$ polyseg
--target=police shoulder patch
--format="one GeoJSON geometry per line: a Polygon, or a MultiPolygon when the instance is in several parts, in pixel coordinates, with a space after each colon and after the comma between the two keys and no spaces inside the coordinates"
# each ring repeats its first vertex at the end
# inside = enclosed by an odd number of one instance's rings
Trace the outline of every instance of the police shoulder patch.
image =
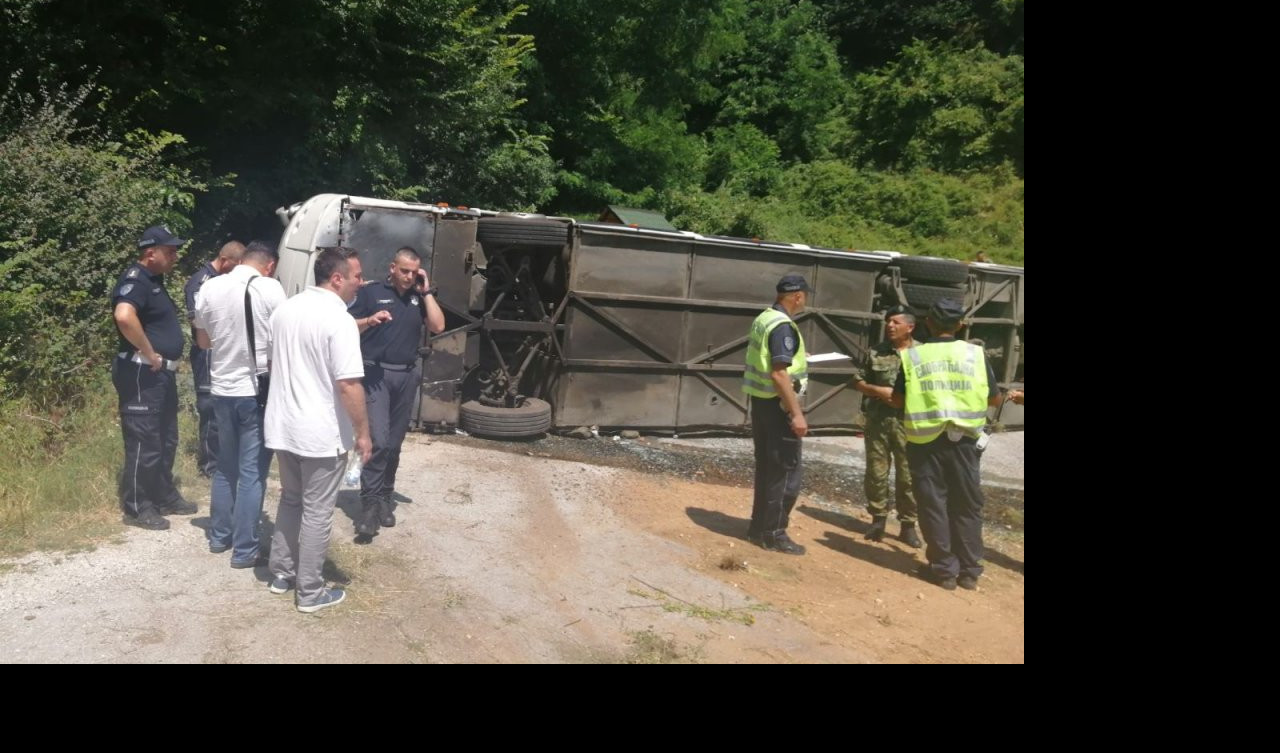
{"type": "Polygon", "coordinates": [[[124,285],[119,289],[118,294],[121,296],[127,296],[131,292],[134,287],[133,283],[129,283],[124,285]]]}
{"type": "Polygon", "coordinates": [[[795,342],[794,338],[788,335],[784,337],[784,345],[786,349],[791,350],[795,348],[795,342]]]}

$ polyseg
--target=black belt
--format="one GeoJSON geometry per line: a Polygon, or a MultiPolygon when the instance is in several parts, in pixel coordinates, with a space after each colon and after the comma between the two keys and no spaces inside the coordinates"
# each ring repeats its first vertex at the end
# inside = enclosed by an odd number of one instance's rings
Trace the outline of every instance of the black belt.
{"type": "Polygon", "coordinates": [[[364,361],[364,366],[376,366],[386,371],[404,372],[411,371],[416,365],[416,363],[403,364],[399,364],[377,361],[364,361]]]}

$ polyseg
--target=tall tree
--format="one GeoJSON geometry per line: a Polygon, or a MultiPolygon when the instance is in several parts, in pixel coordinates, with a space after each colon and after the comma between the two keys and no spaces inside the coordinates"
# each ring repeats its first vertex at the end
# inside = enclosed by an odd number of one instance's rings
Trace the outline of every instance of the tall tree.
{"type": "Polygon", "coordinates": [[[824,12],[829,28],[838,41],[840,54],[854,71],[882,66],[896,56],[901,49],[915,40],[950,43],[967,48],[982,46],[1001,55],[1024,54],[1024,20],[1025,0],[813,0],[824,12]]]}
{"type": "Polygon", "coordinates": [[[66,0],[9,0],[4,11],[21,43],[2,51],[7,68],[23,70],[29,89],[39,80],[76,83],[94,75],[113,94],[102,116],[117,129],[141,126],[185,134],[214,176],[234,175],[234,189],[200,200],[197,227],[221,226],[240,234],[266,231],[274,221],[269,208],[327,190],[376,193],[418,199],[533,207],[550,197],[552,171],[544,138],[531,132],[520,113],[520,61],[532,51],[532,40],[508,29],[523,7],[505,0],[225,0],[215,3],[66,0]]]}
{"type": "Polygon", "coordinates": [[[599,4],[586,0],[548,0],[537,5],[519,27],[536,38],[537,54],[530,67],[530,118],[547,123],[553,133],[552,154],[560,165],[558,209],[583,212],[611,200],[645,201],[664,190],[718,185],[731,177],[728,171],[742,164],[764,171],[741,180],[757,193],[768,188],[778,160],[803,160],[825,152],[836,139],[830,130],[845,123],[837,115],[849,88],[816,9],[806,0],[714,0],[696,5],[679,0],[625,0],[599,4]],[[756,154],[738,154],[737,149],[750,149],[756,154]]]}
{"type": "Polygon", "coordinates": [[[951,46],[916,42],[903,49],[898,58],[883,68],[859,75],[855,80],[851,119],[855,135],[849,151],[858,163],[882,169],[928,168],[945,172],[973,170],[1011,162],[1021,175],[1023,164],[1024,66],[1022,56],[1001,57],[982,48],[958,49],[951,46]]]}

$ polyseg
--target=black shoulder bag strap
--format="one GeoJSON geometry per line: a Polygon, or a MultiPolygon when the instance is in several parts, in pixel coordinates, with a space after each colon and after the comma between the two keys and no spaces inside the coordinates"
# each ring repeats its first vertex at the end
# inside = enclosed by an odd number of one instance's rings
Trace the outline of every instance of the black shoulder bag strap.
{"type": "Polygon", "coordinates": [[[250,370],[255,389],[255,395],[260,405],[266,397],[262,394],[260,381],[257,375],[257,361],[254,328],[254,319],[251,301],[250,290],[252,282],[258,275],[254,275],[246,285],[244,300],[245,319],[250,359],[250,370]]]}

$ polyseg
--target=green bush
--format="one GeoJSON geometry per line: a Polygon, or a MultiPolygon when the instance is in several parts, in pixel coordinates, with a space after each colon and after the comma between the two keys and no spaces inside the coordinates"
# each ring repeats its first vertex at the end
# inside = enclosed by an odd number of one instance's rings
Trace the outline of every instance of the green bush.
{"type": "Polygon", "coordinates": [[[749,124],[739,124],[731,127],[713,129],[710,133],[710,143],[707,168],[704,184],[708,190],[715,190],[720,187],[752,196],[767,196],[773,191],[781,178],[780,149],[776,143],[756,127],[749,124]]]}
{"type": "MultiPolygon", "coordinates": [[[[34,549],[80,549],[120,529],[120,507],[117,493],[122,451],[121,437],[115,393],[105,372],[95,368],[83,382],[83,398],[73,410],[63,406],[47,408],[28,398],[0,399],[0,497],[0,557],[16,556],[34,549]]],[[[175,465],[175,478],[185,496],[202,504],[209,487],[198,478],[193,444],[196,430],[191,379],[179,379],[180,450],[175,465]]]]}
{"type": "Polygon", "coordinates": [[[982,250],[995,262],[1023,264],[1024,181],[1007,165],[980,172],[954,176],[925,170],[902,173],[861,170],[839,161],[827,160],[795,166],[783,173],[775,191],[763,199],[725,188],[714,191],[674,191],[627,197],[637,205],[664,211],[676,226],[704,233],[733,235],[835,248],[878,249],[969,259],[982,250]]]}
{"type": "Polygon", "coordinates": [[[35,97],[7,91],[0,103],[0,398],[20,394],[46,407],[76,398],[95,373],[105,368],[116,331],[110,316],[109,293],[117,277],[136,256],[135,238],[150,224],[166,223],[177,232],[187,231],[194,191],[203,188],[186,170],[166,163],[166,154],[184,141],[176,134],[135,131],[118,140],[76,122],[71,113],[84,104],[91,91],[86,87],[74,92],[58,90],[35,97]]]}

